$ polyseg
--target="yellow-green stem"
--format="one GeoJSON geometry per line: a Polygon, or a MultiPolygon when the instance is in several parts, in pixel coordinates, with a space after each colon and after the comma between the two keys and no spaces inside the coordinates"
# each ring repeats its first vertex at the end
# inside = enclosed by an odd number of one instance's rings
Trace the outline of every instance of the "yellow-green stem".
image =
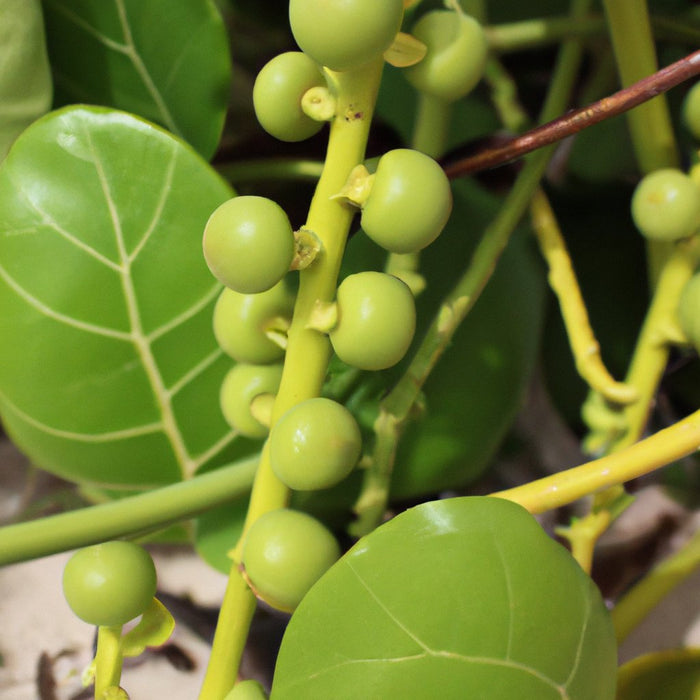
{"type": "Polygon", "coordinates": [[[636,389],[641,399],[625,408],[624,413],[627,431],[614,445],[613,449],[618,450],[627,446],[639,439],[651,409],[653,398],[666,365],[669,351],[669,340],[676,335],[675,330],[677,323],[677,309],[683,289],[694,273],[700,252],[697,241],[690,240],[678,244],[662,269],[654,296],[643,325],[627,378],[626,383],[636,389]]]}
{"type": "Polygon", "coordinates": [[[547,197],[541,189],[535,195],[531,207],[531,216],[535,233],[543,256],[548,264],[550,285],[557,297],[578,373],[591,388],[599,392],[609,401],[625,405],[634,402],[638,396],[635,389],[613,379],[602,361],[599,345],[591,328],[588,315],[565,243],[547,197]]]}
{"type": "Polygon", "coordinates": [[[686,579],[700,566],[700,532],[699,530],[683,548],[659,564],[617,602],[612,612],[612,617],[618,643],[622,642],[628,635],[665,596],[686,579]]]}
{"type": "Polygon", "coordinates": [[[94,696],[96,700],[100,700],[107,689],[113,686],[119,686],[123,661],[120,646],[122,626],[102,626],[98,627],[97,648],[95,666],[95,691],[94,696]]]}
{"type": "MultiPolygon", "coordinates": [[[[323,248],[312,265],[300,273],[299,289],[288,340],[282,379],[272,413],[272,425],[288,409],[302,401],[319,395],[325,379],[331,351],[328,336],[306,327],[317,302],[331,302],[334,298],[343,253],[355,209],[332,197],[341,191],[352,169],[364,160],[365,150],[383,67],[383,60],[377,60],[359,69],[340,73],[328,72],[337,100],[337,114],[331,125],[326,162],[311,204],[305,228],[313,231],[321,242],[323,248]]],[[[255,606],[255,597],[242,577],[240,567],[243,536],[231,554],[233,562],[228,585],[219,618],[209,665],[200,696],[201,700],[221,700],[235,683],[237,671],[255,606]]],[[[289,500],[289,490],[276,478],[270,466],[267,445],[263,448],[243,532],[264,513],[284,507],[289,500]]]]}
{"type": "MultiPolygon", "coordinates": [[[[623,88],[657,71],[658,65],[646,0],[603,0],[619,73],[623,88]]],[[[630,131],[638,162],[642,171],[647,172],[660,168],[677,166],[679,159],[666,98],[660,95],[628,112],[627,117],[630,131]]]]}
{"type": "Polygon", "coordinates": [[[688,417],[665,429],[624,449],[584,464],[509,490],[498,492],[491,495],[518,503],[532,513],[540,513],[569,504],[579,499],[642,476],[694,452],[700,448],[700,410],[688,417]]]}

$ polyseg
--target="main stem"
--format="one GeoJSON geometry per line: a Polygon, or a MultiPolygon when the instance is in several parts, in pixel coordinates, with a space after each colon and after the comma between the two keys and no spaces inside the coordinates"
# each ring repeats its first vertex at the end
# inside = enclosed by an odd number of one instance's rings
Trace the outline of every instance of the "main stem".
{"type": "MultiPolygon", "coordinates": [[[[330,302],[334,300],[341,261],[355,210],[335,197],[345,184],[352,169],[363,161],[383,66],[383,59],[378,59],[360,68],[342,73],[327,72],[337,100],[337,112],[331,126],[325,166],[313,198],[305,228],[317,235],[322,249],[313,264],[300,273],[299,289],[290,329],[282,379],[272,412],[272,425],[284,413],[299,402],[319,395],[325,379],[331,352],[330,344],[326,335],[308,327],[312,313],[319,302],[330,302]]],[[[232,554],[233,563],[217,626],[209,665],[200,696],[201,700],[221,700],[234,685],[256,601],[240,570],[242,543],[247,530],[262,514],[287,506],[290,491],[276,478],[270,466],[268,450],[265,445],[253,487],[244,533],[232,554]]]]}

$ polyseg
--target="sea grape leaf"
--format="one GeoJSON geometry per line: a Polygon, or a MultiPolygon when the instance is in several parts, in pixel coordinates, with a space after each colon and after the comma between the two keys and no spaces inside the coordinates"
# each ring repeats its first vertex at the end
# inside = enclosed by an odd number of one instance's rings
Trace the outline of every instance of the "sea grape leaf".
{"type": "Polygon", "coordinates": [[[81,102],[109,106],[137,114],[161,125],[190,143],[206,158],[210,158],[218,145],[227,109],[231,78],[231,65],[227,34],[221,15],[212,0],[148,0],[44,0],[49,51],[55,80],[57,104],[81,102]]]}
{"type": "Polygon", "coordinates": [[[647,654],[630,661],[620,668],[619,675],[617,700],[697,700],[700,696],[700,649],[676,649],[647,654]]]}
{"type": "Polygon", "coordinates": [[[566,550],[546,535],[537,522],[521,506],[492,497],[466,497],[426,503],[403,513],[360,540],[315,584],[292,616],[281,646],[272,687],[272,700],[338,698],[411,698],[416,700],[480,698],[491,700],[612,700],[616,691],[616,645],[611,621],[597,588],[566,550]]]}
{"type": "Polygon", "coordinates": [[[0,5],[0,161],[4,158],[11,144],[23,129],[50,109],[52,96],[51,74],[47,56],[40,0],[1,0],[0,5]]]}
{"type": "Polygon", "coordinates": [[[213,307],[220,290],[202,258],[201,237],[208,215],[233,192],[214,170],[183,142],[157,127],[126,113],[95,107],[71,107],[49,114],[36,122],[19,137],[0,168],[0,412],[10,436],[40,466],[69,479],[104,487],[141,487],[172,482],[225,458],[225,449],[234,437],[217,407],[219,386],[230,364],[216,344],[211,325],[213,307]]]}

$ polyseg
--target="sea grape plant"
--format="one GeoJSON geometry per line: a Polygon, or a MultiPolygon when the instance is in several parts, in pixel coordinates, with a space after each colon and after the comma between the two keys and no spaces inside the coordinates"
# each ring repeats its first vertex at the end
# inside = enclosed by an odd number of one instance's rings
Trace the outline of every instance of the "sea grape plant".
{"type": "MultiPolygon", "coordinates": [[[[76,484],[86,503],[80,510],[0,528],[0,564],[78,548],[63,577],[67,600],[81,618],[99,628],[95,661],[85,675],[97,698],[128,697],[121,680],[122,660],[168,638],[173,620],[156,598],[154,565],[134,537],[183,539],[229,578],[200,698],[405,698],[464,697],[606,700],[647,687],[676,664],[698,677],[691,650],[617,669],[617,643],[661,597],[654,569],[610,610],[591,574],[595,543],[635,498],[623,484],[695,452],[700,445],[697,383],[668,399],[675,420],[643,440],[671,353],[697,366],[699,188],[696,87],[683,103],[655,96],[700,72],[698,53],[687,55],[700,30],[691,0],[675,2],[673,22],[644,0],[504,2],[469,0],[301,0],[260,4],[239,0],[22,0],[0,7],[0,415],[5,432],[35,465],[76,484]],[[589,462],[513,484],[494,466],[539,363],[558,409],[577,431],[589,462]],[[601,309],[586,304],[564,240],[568,230],[592,220],[607,195],[599,257],[621,226],[628,268],[647,275],[650,298],[635,326],[623,285],[604,289],[606,311],[617,304],[626,320],[596,337],[590,323],[601,309]],[[239,677],[240,660],[258,604],[290,616],[273,676],[261,683],[239,677]],[[558,528],[560,543],[532,516],[573,504],[558,528]],[[472,175],[484,161],[499,165],[531,153],[501,178],[472,175]],[[568,116],[568,108],[606,96],[615,65],[624,90],[568,116]],[[548,321],[547,279],[558,303],[563,333],[548,321]],[[659,73],[656,40],[679,61],[659,73]],[[548,145],[597,122],[565,151],[548,145]],[[587,78],[581,66],[602,47],[615,60],[595,62],[587,78]],[[547,85],[536,85],[529,63],[508,57],[534,56],[547,85]],[[607,346],[625,348],[620,367],[608,364],[607,346]],[[547,360],[554,346],[566,368],[559,374],[547,360]],[[586,147],[613,134],[621,148],[586,147]],[[564,205],[583,192],[581,213],[564,205]],[[611,117],[638,104],[625,122],[611,117]],[[142,621],[125,633],[121,626],[139,615],[142,621]]],[[[697,538],[671,560],[676,584],[700,561],[697,538]]],[[[602,283],[583,275],[584,293],[602,283]]]]}

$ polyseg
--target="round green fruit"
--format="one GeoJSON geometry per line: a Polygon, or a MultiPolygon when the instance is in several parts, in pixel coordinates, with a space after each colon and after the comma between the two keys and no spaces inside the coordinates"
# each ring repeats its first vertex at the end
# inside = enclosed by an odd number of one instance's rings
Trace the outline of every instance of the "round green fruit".
{"type": "Polygon", "coordinates": [[[360,369],[379,370],[393,366],[401,360],[409,348],[415,331],[416,315],[413,295],[405,283],[393,276],[384,273],[368,271],[347,276],[337,290],[338,322],[329,335],[334,351],[343,362],[360,369]]]}
{"type": "Polygon", "coordinates": [[[655,171],[645,176],[637,186],[632,197],[631,210],[634,222],[640,232],[648,239],[671,241],[692,236],[700,226],[700,188],[690,177],[678,169],[667,168],[655,171]]]}
{"type": "Polygon", "coordinates": [[[267,364],[275,362],[283,357],[284,349],[267,335],[272,331],[282,331],[290,322],[294,305],[294,297],[282,280],[269,290],[258,294],[241,294],[229,289],[224,289],[216,304],[213,317],[214,334],[221,348],[231,357],[241,363],[256,364],[267,364]]]}
{"type": "Polygon", "coordinates": [[[427,54],[421,62],[406,69],[404,75],[415,88],[424,93],[447,102],[453,102],[466,96],[476,85],[483,74],[488,54],[488,44],[483,30],[480,24],[470,16],[450,10],[435,10],[424,14],[412,29],[412,34],[427,46],[427,54]]]}
{"type": "Polygon", "coordinates": [[[253,91],[253,103],[257,118],[263,128],[270,134],[280,140],[288,142],[296,142],[309,138],[322,128],[323,122],[313,120],[302,111],[301,101],[303,96],[310,88],[325,86],[326,82],[316,63],[302,52],[286,52],[275,57],[265,65],[256,78],[253,91]]]}
{"type": "Polygon", "coordinates": [[[63,575],[63,589],[65,598],[73,612],[83,621],[96,626],[117,626],[122,625],[143,613],[150,604],[156,592],[156,572],[152,559],[146,550],[134,543],[126,541],[112,541],[78,550],[67,562],[63,575]]]}
{"type": "Polygon", "coordinates": [[[444,228],[452,209],[452,195],[449,181],[443,170],[436,161],[421,152],[410,149],[395,149],[380,158],[367,201],[363,205],[361,220],[362,228],[371,239],[387,250],[397,253],[416,252],[433,242],[444,228]]]}
{"type": "Polygon", "coordinates": [[[204,255],[212,274],[227,287],[244,294],[258,293],[269,289],[279,282],[289,269],[294,255],[295,246],[293,230],[284,210],[272,200],[257,196],[237,196],[225,202],[214,211],[206,224],[203,242],[204,255]]]}
{"type": "Polygon", "coordinates": [[[262,685],[258,682],[254,680],[245,680],[237,683],[231,691],[226,695],[225,700],[266,700],[268,696],[266,694],[262,685]]]}
{"type": "Polygon", "coordinates": [[[341,555],[338,543],[330,531],[316,519],[302,512],[288,509],[267,512],[255,521],[245,536],[242,559],[246,574],[257,596],[273,607],[288,612],[293,611],[312,586],[341,555]]]}
{"type": "Polygon", "coordinates": [[[271,467],[280,480],[293,490],[314,490],[330,488],[346,477],[357,463],[361,454],[362,442],[360,430],[355,419],[348,409],[335,401],[325,398],[313,398],[296,405],[281,416],[271,430],[269,445],[271,467]]]}
{"type": "Polygon", "coordinates": [[[260,422],[251,412],[251,404],[255,398],[265,394],[276,394],[279,388],[283,369],[281,364],[267,365],[260,365],[238,364],[229,371],[223,381],[220,394],[220,403],[223,415],[231,427],[238,431],[241,435],[254,439],[264,438],[268,433],[268,427],[260,422]]]}
{"type": "Polygon", "coordinates": [[[359,67],[381,56],[391,45],[400,28],[403,16],[403,0],[290,0],[289,7],[290,26],[295,39],[301,50],[319,64],[336,71],[345,71],[359,67]]]}
{"type": "Polygon", "coordinates": [[[700,140],[700,82],[697,82],[688,92],[683,103],[683,121],[690,132],[696,140],[700,140]]]}

